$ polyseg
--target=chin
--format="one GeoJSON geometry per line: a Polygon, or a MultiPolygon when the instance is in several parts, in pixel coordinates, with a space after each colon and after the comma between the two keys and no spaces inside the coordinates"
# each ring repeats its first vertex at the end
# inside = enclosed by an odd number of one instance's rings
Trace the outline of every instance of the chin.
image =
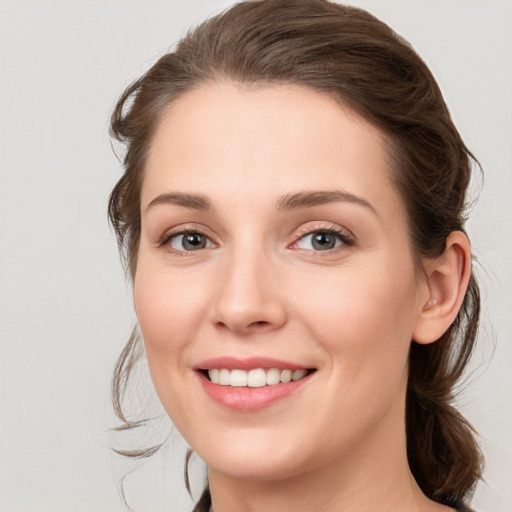
{"type": "Polygon", "coordinates": [[[303,467],[302,465],[296,467],[282,461],[273,459],[271,460],[261,460],[266,457],[260,457],[251,461],[246,460],[242,460],[237,456],[233,457],[219,458],[211,463],[206,462],[209,471],[216,471],[233,479],[250,481],[255,482],[267,482],[283,480],[295,476],[300,472],[298,468],[303,467]]]}
{"type": "Polygon", "coordinates": [[[197,450],[198,455],[204,460],[210,470],[216,471],[232,478],[256,481],[265,481],[280,480],[292,476],[305,466],[304,452],[300,450],[298,445],[290,446],[270,438],[262,439],[262,436],[242,436],[228,435],[231,442],[213,441],[209,443],[200,443],[197,450]]]}

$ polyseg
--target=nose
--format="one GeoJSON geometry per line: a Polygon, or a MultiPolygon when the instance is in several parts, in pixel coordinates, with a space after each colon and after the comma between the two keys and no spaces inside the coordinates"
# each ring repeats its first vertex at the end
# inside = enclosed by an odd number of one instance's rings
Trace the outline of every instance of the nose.
{"type": "Polygon", "coordinates": [[[217,327],[227,329],[238,335],[246,335],[271,331],[280,327],[286,322],[286,310],[278,277],[279,271],[269,258],[261,252],[258,254],[240,250],[240,254],[234,254],[224,262],[224,269],[217,277],[218,286],[216,299],[213,305],[211,313],[211,320],[217,327]]]}

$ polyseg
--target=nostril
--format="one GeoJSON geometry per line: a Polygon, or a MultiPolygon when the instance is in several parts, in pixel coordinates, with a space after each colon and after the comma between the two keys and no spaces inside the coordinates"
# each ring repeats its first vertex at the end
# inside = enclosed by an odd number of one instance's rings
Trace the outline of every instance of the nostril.
{"type": "Polygon", "coordinates": [[[246,324],[242,323],[239,324],[235,322],[227,323],[229,322],[219,321],[215,324],[218,328],[223,329],[233,330],[242,333],[242,332],[247,334],[253,332],[255,333],[256,331],[261,332],[271,327],[273,323],[263,320],[251,322],[246,324]]]}
{"type": "Polygon", "coordinates": [[[265,321],[256,321],[249,325],[258,326],[265,326],[269,324],[269,322],[265,321]]]}

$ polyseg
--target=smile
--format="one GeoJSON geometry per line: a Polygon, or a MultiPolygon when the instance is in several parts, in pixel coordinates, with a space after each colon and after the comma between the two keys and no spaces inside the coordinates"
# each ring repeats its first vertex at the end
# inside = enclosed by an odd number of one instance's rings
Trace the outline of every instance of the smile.
{"type": "Polygon", "coordinates": [[[257,388],[298,381],[305,377],[310,372],[305,369],[296,370],[273,368],[268,369],[262,368],[256,368],[248,371],[241,369],[216,368],[208,370],[207,374],[209,379],[212,383],[224,386],[257,388]]]}
{"type": "Polygon", "coordinates": [[[205,360],[195,367],[195,373],[206,395],[216,403],[227,409],[243,411],[255,411],[263,409],[277,401],[285,400],[293,396],[315,379],[317,368],[309,368],[300,364],[266,357],[237,358],[228,356],[205,360]]]}

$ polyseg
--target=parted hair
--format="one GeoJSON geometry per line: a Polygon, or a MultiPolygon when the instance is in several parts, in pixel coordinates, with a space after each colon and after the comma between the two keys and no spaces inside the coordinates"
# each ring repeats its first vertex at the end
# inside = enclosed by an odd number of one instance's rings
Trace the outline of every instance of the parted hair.
{"type": "MultiPolygon", "coordinates": [[[[300,85],[329,95],[379,128],[384,136],[392,168],[392,179],[407,210],[410,243],[418,270],[422,272],[422,259],[441,256],[450,232],[464,229],[468,187],[472,170],[478,163],[465,145],[452,120],[435,79],[426,65],[409,44],[384,23],[364,10],[323,0],[264,0],[241,2],[203,23],[188,33],[173,50],[161,57],[151,69],[126,89],[118,101],[111,118],[111,136],[125,145],[124,172],[110,195],[109,214],[127,270],[133,279],[137,269],[137,257],[140,235],[140,196],[145,164],[152,139],[166,108],[183,94],[208,82],[226,80],[248,87],[281,84],[300,85]]],[[[474,430],[453,404],[455,391],[472,353],[477,335],[480,305],[478,286],[473,272],[457,319],[438,341],[425,345],[411,342],[406,409],[407,454],[411,471],[424,493],[433,500],[449,505],[468,499],[481,475],[483,461],[474,430]]],[[[116,363],[112,386],[114,407],[125,428],[140,425],[127,419],[123,410],[123,396],[133,366],[141,355],[140,340],[135,331],[116,363]]],[[[154,449],[123,453],[138,456],[154,453],[154,449]]],[[[202,510],[208,503],[207,493],[195,510],[202,510]]]]}

